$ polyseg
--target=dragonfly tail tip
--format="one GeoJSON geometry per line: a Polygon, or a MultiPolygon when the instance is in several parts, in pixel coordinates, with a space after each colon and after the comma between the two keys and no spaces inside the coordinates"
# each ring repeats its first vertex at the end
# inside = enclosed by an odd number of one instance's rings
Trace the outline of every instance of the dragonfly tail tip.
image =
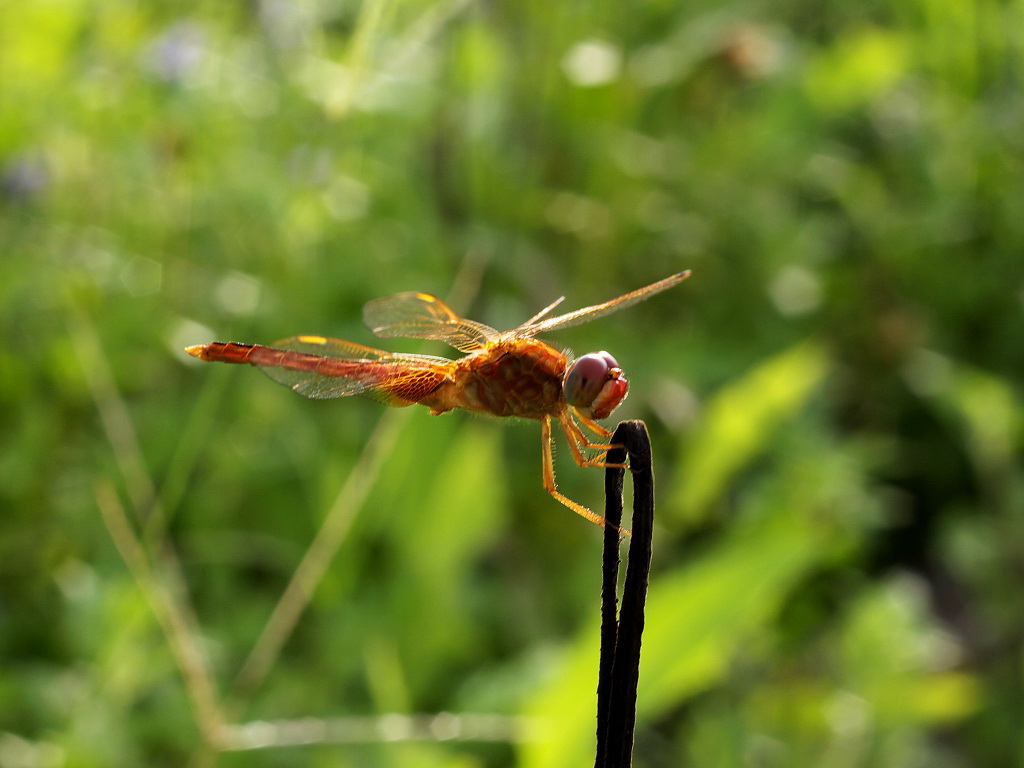
{"type": "Polygon", "coordinates": [[[194,345],[185,348],[185,352],[194,357],[201,359],[205,359],[205,345],[194,345]]]}

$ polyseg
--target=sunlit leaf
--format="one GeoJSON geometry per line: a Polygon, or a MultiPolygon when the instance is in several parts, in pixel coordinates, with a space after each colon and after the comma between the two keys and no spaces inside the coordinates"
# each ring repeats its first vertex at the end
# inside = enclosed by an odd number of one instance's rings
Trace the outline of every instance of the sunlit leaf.
{"type": "Polygon", "coordinates": [[[882,94],[905,75],[908,61],[907,41],[897,33],[869,30],[839,40],[837,44],[820,55],[807,70],[807,90],[812,100],[824,109],[837,111],[857,106],[882,94]]]}
{"type": "Polygon", "coordinates": [[[676,470],[674,491],[669,500],[670,510],[691,519],[699,518],[722,493],[740,470],[768,447],[775,432],[781,424],[795,416],[826,372],[827,362],[823,351],[813,344],[804,342],[762,363],[744,376],[720,390],[708,404],[696,432],[689,439],[676,470]]]}

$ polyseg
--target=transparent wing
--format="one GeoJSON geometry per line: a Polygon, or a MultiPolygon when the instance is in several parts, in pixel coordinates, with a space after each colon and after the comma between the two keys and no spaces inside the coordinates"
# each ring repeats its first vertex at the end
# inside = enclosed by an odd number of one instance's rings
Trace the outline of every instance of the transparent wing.
{"type": "Polygon", "coordinates": [[[453,361],[439,357],[409,354],[394,354],[349,342],[317,336],[300,336],[283,340],[270,346],[229,344],[207,345],[202,359],[251,364],[260,368],[272,379],[311,399],[325,399],[356,395],[365,395],[391,406],[403,406],[415,403],[432,392],[447,379],[453,361]]]}
{"type": "Polygon", "coordinates": [[[524,323],[523,326],[529,326],[534,324],[540,320],[548,314],[565,300],[565,295],[557,299],[550,304],[535,315],[529,320],[524,323]]]}
{"type": "Polygon", "coordinates": [[[408,292],[369,301],[364,307],[364,322],[378,337],[397,337],[416,338],[441,341],[463,352],[472,352],[498,340],[499,334],[496,330],[480,323],[461,318],[440,300],[431,295],[417,292],[408,292]]]}
{"type": "Polygon", "coordinates": [[[551,318],[528,322],[513,331],[518,336],[532,336],[540,333],[578,325],[633,305],[678,284],[690,276],[690,269],[682,272],[604,303],[584,308],[565,314],[551,318]]]}

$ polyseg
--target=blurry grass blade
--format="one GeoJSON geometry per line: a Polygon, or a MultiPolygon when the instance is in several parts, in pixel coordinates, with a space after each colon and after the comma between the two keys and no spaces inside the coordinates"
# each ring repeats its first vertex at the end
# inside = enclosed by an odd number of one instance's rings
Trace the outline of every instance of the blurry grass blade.
{"type": "Polygon", "coordinates": [[[333,119],[342,118],[348,113],[365,78],[366,71],[372,69],[371,56],[371,44],[378,36],[385,0],[364,0],[356,25],[355,31],[345,63],[344,77],[330,88],[324,105],[327,113],[333,119]]]}
{"type": "Polygon", "coordinates": [[[217,371],[206,378],[188,416],[182,424],[179,438],[166,468],[160,490],[160,505],[164,514],[163,518],[152,521],[145,531],[145,544],[156,547],[164,535],[163,524],[170,523],[178,506],[188,491],[188,484],[202,456],[203,446],[207,445],[209,434],[216,429],[217,421],[213,416],[222,406],[229,383],[233,380],[230,374],[217,371]]]}
{"type": "Polygon", "coordinates": [[[500,459],[501,433],[488,423],[465,422],[445,436],[443,448],[438,443],[436,424],[425,424],[432,429],[422,432],[417,458],[410,470],[418,474],[409,491],[420,494],[399,507],[398,522],[388,529],[408,584],[391,609],[402,619],[393,629],[402,639],[401,655],[413,690],[421,695],[434,674],[430,669],[460,663],[476,652],[480,634],[468,610],[481,556],[505,519],[506,496],[505,469],[500,459]]]}
{"type": "Polygon", "coordinates": [[[824,376],[827,362],[823,350],[810,343],[801,343],[768,360],[716,394],[707,407],[701,424],[683,452],[675,474],[677,487],[669,509],[680,511],[691,521],[701,518],[710,504],[721,495],[728,484],[747,463],[765,449],[777,428],[795,415],[824,376]]]}
{"type": "Polygon", "coordinates": [[[224,721],[208,664],[193,629],[194,624],[184,607],[184,601],[175,598],[158,580],[149,558],[138,540],[112,487],[105,482],[96,487],[95,496],[105,524],[119,552],[127,565],[139,588],[145,595],[165,634],[173,652],[193,706],[195,722],[207,745],[218,747],[223,734],[224,721]]]}
{"type": "Polygon", "coordinates": [[[407,557],[422,560],[423,568],[430,568],[439,578],[452,579],[460,568],[467,554],[478,547],[480,539],[490,534],[502,518],[501,511],[505,496],[504,471],[500,456],[501,434],[489,424],[467,422],[433,468],[432,490],[417,513],[422,527],[416,537],[404,537],[403,542],[408,548],[407,557]]]}
{"type": "Polygon", "coordinates": [[[720,678],[748,632],[770,620],[797,580],[827,555],[830,527],[813,521],[781,503],[773,519],[740,531],[716,547],[715,555],[657,581],[650,596],[639,697],[640,713],[650,715],[696,692],[720,678]]]}
{"type": "Polygon", "coordinates": [[[148,544],[154,548],[161,546],[161,576],[172,585],[166,588],[158,578],[149,556],[136,534],[112,487],[107,481],[96,488],[96,500],[110,535],[141,589],[146,595],[175,654],[186,687],[193,702],[196,724],[207,746],[216,747],[224,723],[209,667],[198,643],[198,625],[186,595],[185,580],[173,548],[160,540],[165,527],[165,516],[143,456],[129,411],[118,389],[106,355],[90,317],[72,303],[70,328],[90,390],[123,480],[136,517],[145,518],[147,513],[148,544]]]}
{"type": "Polygon", "coordinates": [[[381,30],[387,0],[363,0],[350,47],[341,67],[328,66],[323,70],[335,81],[321,83],[318,88],[327,116],[336,120],[346,117],[354,106],[373,104],[377,91],[387,86],[389,78],[400,76],[426,45],[448,21],[470,4],[471,0],[455,0],[431,5],[396,44],[388,59],[379,62],[375,61],[373,47],[383,37],[381,30]]]}
{"type": "Polygon", "coordinates": [[[68,326],[91,394],[130,500],[133,513],[145,522],[163,530],[163,512],[127,406],[119,391],[107,356],[91,318],[72,304],[68,326]]]}
{"type": "Polygon", "coordinates": [[[407,67],[428,42],[437,35],[443,26],[472,3],[474,0],[449,0],[449,2],[432,4],[412,26],[402,40],[398,51],[388,68],[390,72],[396,73],[407,67]]]}
{"type": "Polygon", "coordinates": [[[235,681],[233,695],[245,699],[260,685],[278,658],[280,652],[310,600],[314,591],[349,530],[353,520],[360,510],[408,415],[407,410],[394,410],[384,414],[340,491],[313,541],[293,575],[235,681]]]}
{"type": "MultiPolygon", "coordinates": [[[[524,718],[497,714],[459,714],[446,712],[433,715],[408,715],[400,713],[389,713],[378,717],[305,718],[294,720],[262,721],[231,726],[227,731],[226,750],[235,751],[264,749],[270,747],[305,746],[312,744],[373,744],[418,741],[423,742],[447,741],[496,742],[515,742],[530,738],[538,729],[537,724],[524,718]]],[[[425,766],[438,764],[419,760],[415,762],[399,762],[393,764],[425,766]]],[[[472,764],[459,762],[459,766],[472,764]]]]}

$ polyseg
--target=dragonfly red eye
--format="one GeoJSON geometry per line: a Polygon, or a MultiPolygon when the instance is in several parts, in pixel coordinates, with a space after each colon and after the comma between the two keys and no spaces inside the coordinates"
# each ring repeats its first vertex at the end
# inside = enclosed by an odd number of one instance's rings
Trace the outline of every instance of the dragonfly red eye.
{"type": "Polygon", "coordinates": [[[567,403],[588,413],[595,418],[603,418],[610,414],[625,396],[627,383],[617,362],[609,353],[603,351],[596,353],[590,353],[581,357],[570,366],[563,378],[563,394],[567,403]]]}

